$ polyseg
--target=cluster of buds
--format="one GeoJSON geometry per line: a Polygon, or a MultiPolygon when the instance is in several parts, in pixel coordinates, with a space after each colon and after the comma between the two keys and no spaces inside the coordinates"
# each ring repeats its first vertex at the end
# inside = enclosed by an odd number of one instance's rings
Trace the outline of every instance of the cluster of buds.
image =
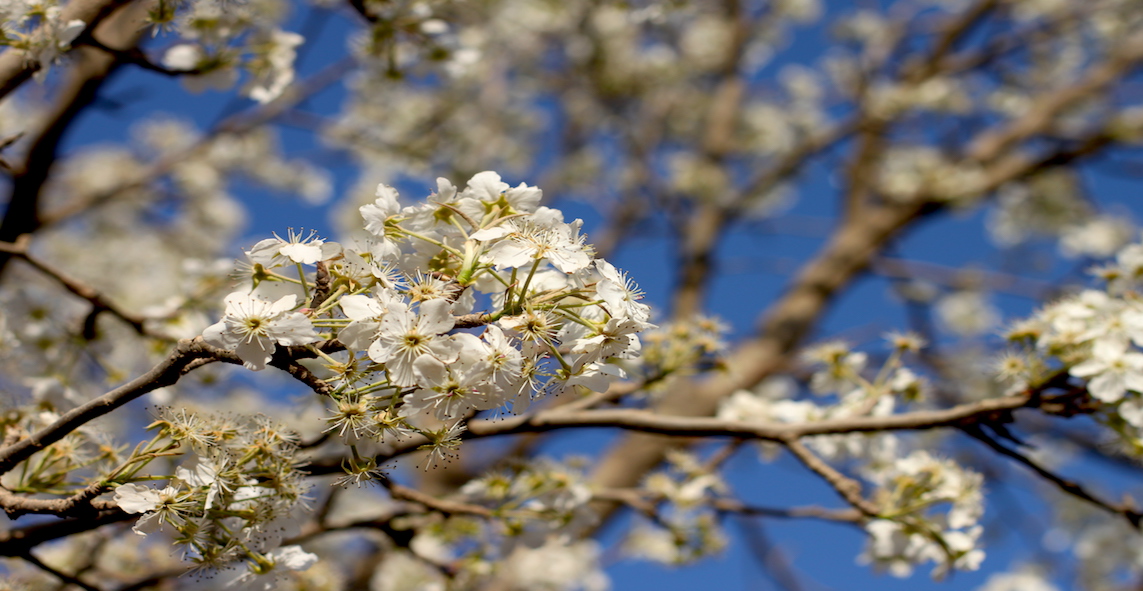
{"type": "Polygon", "coordinates": [[[241,560],[249,566],[240,576],[269,575],[274,578],[289,571],[306,570],[318,558],[296,546],[280,546],[287,533],[295,528],[298,510],[304,507],[306,487],[294,457],[297,447],[293,434],[261,415],[247,418],[164,410],[150,428],[158,431],[154,441],[136,449],[129,461],[111,475],[110,480],[124,483],[115,488],[115,501],[126,513],[141,514],[133,530],[143,536],[160,530],[173,533],[176,544],[184,548],[185,555],[205,568],[219,568],[241,560]],[[163,489],[153,488],[134,481],[153,479],[141,472],[155,458],[174,455],[191,450],[198,459],[193,468],[179,467],[163,489]]]}

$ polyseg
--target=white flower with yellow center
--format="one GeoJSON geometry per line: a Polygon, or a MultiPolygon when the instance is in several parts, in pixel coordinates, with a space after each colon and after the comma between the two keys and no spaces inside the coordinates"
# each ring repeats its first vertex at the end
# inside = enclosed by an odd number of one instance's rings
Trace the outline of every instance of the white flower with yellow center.
{"type": "Polygon", "coordinates": [[[301,313],[291,311],[296,305],[296,295],[290,293],[274,302],[241,292],[235,292],[225,297],[226,307],[224,318],[203,331],[203,337],[206,342],[217,347],[234,351],[247,368],[257,371],[263,369],[270,360],[277,344],[285,346],[305,345],[322,340],[315,333],[310,319],[301,313]]]}
{"type": "Polygon", "coordinates": [[[431,354],[446,363],[455,362],[459,347],[454,341],[442,335],[452,329],[455,322],[450,312],[451,304],[441,298],[420,303],[419,315],[409,310],[392,310],[381,320],[377,340],[372,343],[368,350],[369,357],[375,362],[386,364],[390,383],[402,387],[417,385],[413,364],[420,356],[431,354]]]}

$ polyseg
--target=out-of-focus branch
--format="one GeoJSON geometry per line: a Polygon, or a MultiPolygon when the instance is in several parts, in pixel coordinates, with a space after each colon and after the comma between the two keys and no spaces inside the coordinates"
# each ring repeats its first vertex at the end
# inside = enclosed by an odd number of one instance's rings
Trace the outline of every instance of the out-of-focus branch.
{"type": "Polygon", "coordinates": [[[467,503],[441,499],[410,487],[404,486],[388,480],[382,479],[382,483],[389,491],[392,497],[397,500],[412,502],[421,505],[430,510],[449,515],[470,515],[487,518],[493,516],[492,511],[484,507],[467,503]]]}
{"type": "Polygon", "coordinates": [[[149,371],[121,386],[67,412],[50,425],[26,438],[0,449],[0,474],[6,473],[37,452],[58,441],[85,423],[104,415],[143,395],[160,388],[172,385],[184,374],[188,365],[197,359],[208,358],[214,355],[215,348],[208,346],[201,338],[180,341],[173,352],[149,371]]]}
{"type": "Polygon", "coordinates": [[[111,55],[122,64],[129,64],[137,66],[142,69],[171,77],[186,76],[202,74],[203,70],[198,68],[186,69],[171,69],[154,62],[143,50],[135,46],[122,49],[108,46],[93,36],[85,36],[76,41],[74,45],[83,45],[93,47],[111,55]]]}
{"type": "MultiPolygon", "coordinates": [[[[31,142],[23,163],[12,163],[13,181],[7,207],[0,225],[0,241],[13,242],[21,235],[31,233],[41,227],[40,195],[56,160],[57,151],[65,133],[81,112],[93,102],[104,81],[120,64],[115,57],[91,47],[81,47],[72,50],[73,64],[69,69],[67,80],[61,86],[54,103],[41,128],[30,131],[31,142]]],[[[148,2],[135,2],[101,21],[88,34],[98,35],[116,46],[133,46],[142,34],[148,2]]],[[[0,277],[11,258],[11,254],[0,252],[0,277]]],[[[78,4],[105,6],[118,3],[87,1],[78,4]]],[[[7,58],[10,51],[0,57],[7,58]]]]}
{"type": "MultiPolygon", "coordinates": [[[[699,157],[710,166],[723,167],[728,156],[732,153],[746,87],[744,76],[739,70],[752,22],[737,1],[724,2],[725,18],[732,24],[725,57],[718,73],[719,79],[712,93],[706,113],[699,157]]],[[[716,200],[701,200],[694,204],[695,211],[686,220],[681,230],[677,280],[671,305],[671,314],[675,319],[689,318],[700,312],[704,293],[714,269],[713,254],[719,241],[726,218],[727,206],[716,200]]]]}
{"type": "Polygon", "coordinates": [[[64,205],[42,215],[42,226],[48,226],[63,222],[132,189],[148,185],[171,171],[174,167],[193,155],[207,149],[216,138],[228,134],[240,135],[266,124],[311,95],[343,79],[355,63],[353,59],[347,58],[329,66],[273,101],[246,111],[227,117],[197,141],[184,148],[163,156],[130,180],[112,189],[64,205]]]}
{"type": "MultiPolygon", "coordinates": [[[[833,522],[857,523],[864,519],[863,515],[855,509],[832,509],[816,506],[778,508],[749,505],[733,499],[717,498],[707,501],[708,506],[719,512],[747,516],[767,517],[783,519],[815,519],[833,522]]],[[[644,490],[638,489],[613,489],[592,492],[592,497],[596,500],[625,504],[643,513],[654,513],[655,504],[664,500],[644,490]]]]}
{"type": "Polygon", "coordinates": [[[98,587],[88,584],[74,576],[64,573],[53,567],[44,563],[36,557],[30,551],[19,556],[24,560],[59,579],[66,585],[73,585],[81,588],[87,591],[103,591],[98,587]]]}
{"type": "Polygon", "coordinates": [[[1058,287],[1048,282],[1015,275],[979,269],[960,269],[927,262],[885,257],[880,257],[872,264],[872,273],[895,279],[919,279],[940,285],[951,287],[964,287],[968,285],[979,285],[993,291],[1003,292],[1040,301],[1058,287]]]}
{"type": "Polygon", "coordinates": [[[113,510],[103,511],[95,515],[28,526],[23,528],[0,532],[0,556],[21,556],[37,545],[95,529],[104,525],[121,522],[137,518],[136,515],[129,514],[117,508],[113,510]]]}
{"type": "Polygon", "coordinates": [[[983,443],[998,453],[1013,459],[1032,470],[1040,477],[1050,482],[1065,493],[1086,501],[1112,514],[1121,516],[1129,521],[1135,528],[1139,530],[1143,514],[1130,504],[1114,504],[1098,497],[1089,492],[1080,484],[1063,478],[1050,471],[1019,452],[1005,446],[989,435],[978,424],[971,424],[961,427],[964,432],[983,443]]]}
{"type": "Polygon", "coordinates": [[[91,314],[96,315],[105,311],[118,318],[129,325],[140,335],[147,335],[143,318],[127,311],[116,305],[100,292],[94,288],[29,253],[28,244],[30,236],[25,234],[14,243],[0,242],[0,252],[6,253],[21,259],[45,275],[50,277],[62,285],[70,292],[83,299],[87,300],[92,306],[91,314]]]}
{"type": "Polygon", "coordinates": [[[767,534],[762,524],[756,520],[739,520],[739,525],[747,542],[759,563],[761,568],[782,591],[800,591],[805,588],[789,559],[779,546],[775,545],[767,534]]]}
{"type": "MultiPolygon", "coordinates": [[[[787,364],[790,353],[809,331],[830,301],[875,255],[887,241],[924,210],[923,203],[870,208],[865,215],[851,217],[844,221],[819,255],[806,266],[787,292],[768,310],[759,337],[740,346],[726,361],[727,370],[712,376],[694,387],[683,386],[668,393],[656,409],[663,415],[708,416],[714,414],[720,400],[737,390],[750,387],[787,364]]],[[[662,460],[666,442],[659,438],[643,435],[631,435],[621,439],[614,452],[603,458],[593,477],[598,486],[609,488],[626,488],[635,485],[643,474],[662,460]]]]}
{"type": "MultiPolygon", "coordinates": [[[[862,207],[859,215],[846,216],[830,241],[805,267],[784,295],[766,311],[759,336],[743,344],[726,359],[727,371],[707,379],[695,388],[682,388],[669,393],[657,408],[660,413],[689,416],[709,416],[715,412],[719,401],[737,390],[751,387],[788,364],[795,348],[801,343],[835,296],[869,265],[883,246],[915,220],[940,208],[939,203],[920,200],[907,203],[870,203],[862,207]]],[[[1016,153],[1015,146],[1021,140],[1046,132],[1059,114],[1085,98],[1099,92],[1137,66],[1143,55],[1143,36],[1138,35],[1107,60],[1094,66],[1078,83],[1039,97],[1025,115],[983,133],[970,143],[965,159],[983,164],[986,179],[982,192],[986,194],[1004,183],[1020,178],[1060,158],[1073,158],[1093,153],[1106,142],[1092,140],[1080,143],[1081,147],[1039,157],[1016,153]]],[[[662,438],[634,433],[619,440],[612,452],[603,458],[592,478],[599,487],[624,488],[635,485],[644,473],[660,463],[667,444],[662,438]]]]}
{"type": "Polygon", "coordinates": [[[996,129],[983,133],[969,144],[966,153],[968,159],[983,162],[991,161],[1021,141],[1049,129],[1055,118],[1065,110],[1122,79],[1143,60],[1143,33],[1137,33],[1117,47],[1105,62],[1094,65],[1080,80],[1039,97],[1023,115],[996,129]]]}
{"type": "Polygon", "coordinates": [[[943,24],[940,33],[935,41],[929,54],[917,65],[906,67],[903,78],[910,81],[922,80],[940,71],[945,58],[960,40],[998,6],[998,0],[980,0],[973,5],[962,11],[958,17],[943,24]]]}

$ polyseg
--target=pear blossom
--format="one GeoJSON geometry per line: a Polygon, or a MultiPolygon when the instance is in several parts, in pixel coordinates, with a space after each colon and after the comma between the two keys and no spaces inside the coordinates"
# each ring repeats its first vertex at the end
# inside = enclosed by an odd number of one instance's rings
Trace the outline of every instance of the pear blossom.
{"type": "Polygon", "coordinates": [[[1089,378],[1088,389],[1092,396],[1106,403],[1113,403],[1122,399],[1129,390],[1143,394],[1143,354],[1126,350],[1128,344],[1111,340],[1098,340],[1093,346],[1091,359],[1069,368],[1070,375],[1081,378],[1089,378]]]}
{"type": "Polygon", "coordinates": [[[535,211],[538,204],[542,197],[542,191],[536,187],[523,184],[511,189],[508,184],[503,182],[497,173],[490,171],[485,171],[475,175],[468,181],[467,187],[460,195],[491,203],[503,202],[510,209],[505,213],[531,213],[535,211]]]}
{"type": "Polygon", "coordinates": [[[266,557],[276,565],[287,570],[298,571],[303,571],[308,569],[316,563],[318,556],[312,553],[304,551],[299,545],[291,545],[278,548],[270,552],[266,557]]]}
{"type": "Polygon", "coordinates": [[[421,302],[417,314],[410,310],[395,310],[386,315],[380,322],[377,339],[369,346],[368,353],[371,359],[386,366],[390,381],[395,385],[402,387],[415,386],[417,382],[413,364],[422,355],[432,354],[443,362],[450,363],[456,360],[459,347],[455,341],[443,335],[455,325],[449,302],[439,299],[421,302]]]}
{"type": "Polygon", "coordinates": [[[255,77],[246,91],[249,97],[259,103],[266,103],[278,98],[295,79],[294,63],[296,58],[296,48],[304,42],[304,37],[296,33],[274,29],[267,31],[259,31],[253,44],[258,49],[260,54],[250,65],[255,77]]]}
{"type": "Polygon", "coordinates": [[[115,490],[115,500],[117,505],[127,513],[142,513],[155,510],[161,504],[164,494],[172,494],[178,491],[173,488],[169,487],[163,491],[137,484],[130,483],[118,486],[115,490]]]}
{"type": "Polygon", "coordinates": [[[376,198],[374,202],[360,207],[360,213],[365,223],[365,229],[378,238],[369,249],[379,261],[395,257],[400,254],[400,246],[396,240],[400,235],[395,226],[400,219],[398,215],[401,211],[397,191],[392,187],[379,183],[375,193],[376,198]]]}
{"type": "Polygon", "coordinates": [[[571,352],[585,354],[589,360],[594,361],[613,357],[621,359],[632,359],[637,357],[641,349],[641,344],[636,334],[650,325],[638,321],[612,318],[590,335],[571,341],[571,352]]]}
{"type": "Polygon", "coordinates": [[[407,303],[391,290],[382,287],[376,290],[377,298],[359,294],[345,296],[338,300],[344,314],[353,321],[338,332],[338,340],[352,349],[367,349],[377,338],[380,328],[380,321],[389,311],[404,312],[408,307],[407,303]]]}
{"type": "Polygon", "coordinates": [[[166,522],[177,527],[186,522],[192,504],[185,500],[182,492],[176,486],[168,486],[162,489],[156,489],[132,483],[117,486],[114,495],[116,504],[127,513],[145,513],[132,528],[137,535],[144,536],[166,522]]]}
{"type": "Polygon", "coordinates": [[[524,219],[511,219],[494,228],[480,230],[471,236],[478,240],[503,239],[494,243],[481,259],[499,269],[524,266],[540,260],[548,260],[563,273],[573,273],[589,266],[592,260],[585,248],[584,241],[579,232],[583,220],[577,220],[569,224],[563,222],[562,213],[541,206],[531,217],[524,219]]]}
{"type": "Polygon", "coordinates": [[[233,292],[225,298],[226,308],[223,320],[203,330],[203,338],[209,344],[235,352],[247,368],[257,371],[263,369],[270,360],[277,344],[291,346],[310,344],[322,340],[315,333],[310,319],[303,314],[292,311],[296,304],[296,295],[286,295],[274,302],[241,292],[233,292]]]}
{"type": "Polygon", "coordinates": [[[341,252],[341,247],[338,243],[326,242],[313,232],[303,238],[301,234],[290,231],[286,240],[276,236],[258,242],[246,253],[253,263],[259,264],[267,268],[279,267],[287,264],[296,263],[312,265],[319,261],[330,259],[341,252]]]}
{"type": "Polygon", "coordinates": [[[500,327],[495,325],[488,325],[482,337],[487,345],[487,360],[490,370],[490,379],[499,389],[510,390],[521,378],[523,366],[523,357],[520,351],[513,345],[500,327]]]}
{"type": "Polygon", "coordinates": [[[412,411],[419,412],[430,410],[442,421],[463,417],[472,410],[485,410],[501,405],[500,401],[493,402],[488,392],[493,386],[487,382],[491,368],[482,354],[483,345],[474,335],[456,335],[456,341],[462,344],[456,362],[447,365],[431,355],[422,355],[413,362],[418,382],[424,386],[405,397],[405,403],[412,411]]]}
{"type": "Polygon", "coordinates": [[[594,263],[602,278],[596,286],[597,295],[607,303],[608,310],[616,318],[629,318],[634,321],[644,323],[650,318],[650,310],[648,306],[638,301],[643,298],[644,294],[625,272],[620,271],[610,263],[602,259],[597,259],[594,263]]]}

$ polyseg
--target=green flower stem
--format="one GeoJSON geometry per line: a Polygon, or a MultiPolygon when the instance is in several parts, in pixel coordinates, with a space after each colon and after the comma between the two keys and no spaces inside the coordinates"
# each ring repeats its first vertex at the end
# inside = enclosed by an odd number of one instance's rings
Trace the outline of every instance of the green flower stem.
{"type": "Polygon", "coordinates": [[[507,289],[506,292],[503,312],[507,315],[512,308],[512,296],[513,292],[512,287],[517,283],[517,278],[518,268],[513,268],[512,273],[506,285],[507,289]]]}
{"type": "Polygon", "coordinates": [[[532,267],[531,267],[523,285],[519,288],[518,293],[517,302],[513,310],[517,310],[521,309],[521,304],[526,296],[528,289],[542,259],[538,258],[534,260],[532,267]]]}
{"type": "Polygon", "coordinates": [[[439,247],[440,248],[459,258],[463,258],[464,255],[460,251],[441,242],[423,235],[401,228],[401,232],[405,235],[414,238],[416,238],[439,247]]]}
{"type": "Polygon", "coordinates": [[[546,342],[551,353],[561,366],[564,371],[568,373],[569,377],[571,376],[571,369],[570,365],[566,362],[556,347],[550,342],[546,342]]]}
{"type": "Polygon", "coordinates": [[[299,275],[300,280],[299,280],[303,290],[303,302],[307,304],[310,300],[309,284],[305,279],[305,270],[302,263],[296,263],[296,267],[299,275]]]}
{"type": "Polygon", "coordinates": [[[306,345],[309,350],[322,359],[328,363],[332,365],[338,365],[339,363],[326,353],[322,351],[310,343],[309,345],[306,345]]]}

